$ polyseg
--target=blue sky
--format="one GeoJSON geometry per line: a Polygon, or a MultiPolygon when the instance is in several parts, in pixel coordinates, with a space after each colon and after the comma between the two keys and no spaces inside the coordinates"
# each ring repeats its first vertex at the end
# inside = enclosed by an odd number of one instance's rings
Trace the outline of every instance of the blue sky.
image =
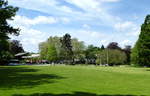
{"type": "Polygon", "coordinates": [[[39,43],[44,41],[50,36],[62,36],[66,33],[70,33],[73,38],[77,38],[82,41],[84,41],[86,45],[92,44],[96,46],[101,46],[103,43],[106,47],[109,42],[118,42],[121,47],[123,47],[126,45],[134,45],[137,39],[140,32],[140,27],[143,22],[146,15],[150,13],[149,0],[8,0],[9,4],[14,6],[18,6],[20,9],[16,16],[14,17],[14,21],[10,21],[10,25],[11,23],[14,27],[18,27],[21,29],[20,36],[16,37],[11,35],[12,39],[17,39],[21,41],[25,50],[31,52],[38,52],[38,45],[39,43]]]}

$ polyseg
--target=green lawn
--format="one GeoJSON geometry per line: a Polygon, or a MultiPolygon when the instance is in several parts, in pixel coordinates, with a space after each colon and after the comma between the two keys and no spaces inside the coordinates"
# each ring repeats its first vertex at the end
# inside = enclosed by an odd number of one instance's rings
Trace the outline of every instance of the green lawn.
{"type": "Polygon", "coordinates": [[[141,68],[119,67],[105,67],[83,66],[9,66],[11,67],[5,66],[1,66],[0,69],[0,96],[138,96],[142,95],[150,96],[150,69],[148,68],[141,68]]]}

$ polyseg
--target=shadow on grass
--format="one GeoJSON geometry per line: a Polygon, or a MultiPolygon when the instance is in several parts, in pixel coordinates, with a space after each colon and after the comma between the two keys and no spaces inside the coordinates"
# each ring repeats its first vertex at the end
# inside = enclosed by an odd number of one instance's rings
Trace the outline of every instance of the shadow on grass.
{"type": "Polygon", "coordinates": [[[31,88],[41,84],[48,83],[52,83],[56,82],[56,79],[62,79],[65,77],[61,77],[54,74],[37,74],[36,72],[40,70],[35,69],[31,69],[24,67],[0,67],[0,90],[3,90],[13,88],[17,88],[15,89],[22,88],[31,88]]]}
{"type": "Polygon", "coordinates": [[[72,94],[57,94],[43,93],[37,93],[29,95],[23,95],[19,94],[21,95],[17,94],[13,95],[14,96],[146,96],[144,95],[120,95],[122,94],[118,95],[120,94],[109,95],[105,94],[99,95],[93,93],[81,92],[76,92],[72,94]]]}

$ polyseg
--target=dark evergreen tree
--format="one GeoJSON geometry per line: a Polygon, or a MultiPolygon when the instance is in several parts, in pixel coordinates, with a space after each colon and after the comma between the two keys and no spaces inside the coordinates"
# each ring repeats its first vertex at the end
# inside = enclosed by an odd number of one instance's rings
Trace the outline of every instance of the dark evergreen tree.
{"type": "Polygon", "coordinates": [[[103,44],[101,47],[101,50],[104,50],[105,48],[103,44]]]}
{"type": "Polygon", "coordinates": [[[63,36],[64,37],[60,39],[60,41],[62,45],[62,50],[64,51],[62,51],[64,55],[63,58],[64,59],[68,61],[72,61],[68,63],[73,63],[73,54],[72,47],[71,38],[70,34],[66,34],[63,36]]]}
{"type": "Polygon", "coordinates": [[[132,51],[132,60],[135,60],[136,58],[137,62],[136,63],[140,66],[150,66],[150,15],[147,15],[145,20],[144,24],[142,24],[141,28],[141,32],[139,36],[139,38],[133,50],[135,51],[132,51]]]}

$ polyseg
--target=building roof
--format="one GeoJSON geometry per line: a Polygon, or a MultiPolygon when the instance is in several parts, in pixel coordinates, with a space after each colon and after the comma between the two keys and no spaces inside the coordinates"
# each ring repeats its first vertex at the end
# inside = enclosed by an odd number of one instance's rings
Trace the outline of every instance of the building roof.
{"type": "Polygon", "coordinates": [[[19,53],[15,55],[15,57],[22,56],[24,56],[28,54],[29,53],[19,53]]]}
{"type": "Polygon", "coordinates": [[[40,57],[40,54],[33,54],[29,56],[24,56],[21,58],[33,58],[40,57]]]}

